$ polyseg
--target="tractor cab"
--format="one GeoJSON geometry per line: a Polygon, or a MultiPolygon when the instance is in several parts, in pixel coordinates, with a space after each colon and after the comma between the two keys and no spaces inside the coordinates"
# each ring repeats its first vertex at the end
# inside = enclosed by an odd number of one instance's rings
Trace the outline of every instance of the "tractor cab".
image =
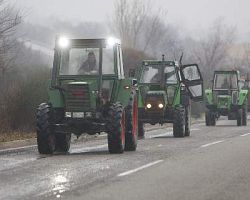
{"type": "MultiPolygon", "coordinates": [[[[112,97],[112,89],[114,85],[114,80],[124,78],[121,48],[118,40],[110,39],[72,39],[60,38],[56,40],[55,55],[52,78],[52,88],[67,91],[65,95],[66,111],[69,116],[69,112],[87,112],[90,116],[96,108],[109,103],[112,97]]],[[[58,102],[58,106],[61,107],[60,101],[51,99],[54,103],[58,102]]]]}

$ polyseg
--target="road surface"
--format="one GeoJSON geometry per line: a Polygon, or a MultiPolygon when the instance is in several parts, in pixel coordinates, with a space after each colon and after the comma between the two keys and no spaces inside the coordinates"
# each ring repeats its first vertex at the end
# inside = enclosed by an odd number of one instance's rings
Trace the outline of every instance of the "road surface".
{"type": "Polygon", "coordinates": [[[5,151],[0,151],[0,199],[77,199],[92,200],[96,199],[119,200],[147,199],[168,200],[218,200],[245,200],[250,199],[250,119],[249,126],[236,127],[236,121],[219,120],[217,127],[207,127],[202,123],[193,125],[190,138],[173,138],[171,128],[155,130],[146,133],[146,139],[139,141],[137,152],[127,152],[123,154],[109,155],[105,138],[82,143],[73,144],[69,154],[65,155],[61,154],[50,156],[39,155],[35,146],[5,151]]]}

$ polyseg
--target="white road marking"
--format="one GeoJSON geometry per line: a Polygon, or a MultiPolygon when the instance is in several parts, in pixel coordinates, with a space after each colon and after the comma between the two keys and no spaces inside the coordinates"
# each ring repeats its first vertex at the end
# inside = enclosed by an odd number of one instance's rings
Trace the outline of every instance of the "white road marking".
{"type": "Polygon", "coordinates": [[[70,151],[70,153],[76,153],[87,152],[93,150],[102,149],[107,147],[109,145],[106,144],[102,144],[104,145],[92,146],[94,147],[89,147],[75,148],[70,151]]]}
{"type": "Polygon", "coordinates": [[[250,135],[250,133],[247,133],[239,136],[243,137],[249,135],[250,135]]]}
{"type": "Polygon", "coordinates": [[[152,162],[142,166],[135,169],[124,172],[120,174],[117,175],[120,177],[132,174],[133,173],[137,172],[144,169],[152,166],[157,164],[161,162],[163,162],[163,160],[159,160],[152,162]]]}
{"type": "MultiPolygon", "coordinates": [[[[164,133],[160,134],[152,135],[148,137],[145,137],[150,139],[160,137],[172,136],[173,135],[173,131],[171,131],[164,133]]],[[[201,129],[197,128],[192,128],[194,129],[190,129],[190,131],[198,131],[201,129]]]]}
{"type": "MultiPolygon", "coordinates": [[[[77,153],[89,151],[93,150],[98,149],[106,148],[107,146],[107,144],[103,144],[105,145],[101,145],[90,147],[74,148],[69,152],[72,153],[77,153]]],[[[32,145],[28,146],[14,148],[11,148],[0,150],[0,154],[1,153],[7,152],[20,150],[27,149],[37,147],[37,145],[32,145]]]]}
{"type": "Polygon", "coordinates": [[[202,147],[206,147],[220,143],[224,142],[226,140],[219,140],[221,141],[217,141],[200,146],[202,147]]]}
{"type": "Polygon", "coordinates": [[[28,149],[30,148],[37,147],[37,145],[31,145],[29,146],[19,147],[15,148],[11,148],[0,150],[0,153],[5,152],[13,151],[17,150],[28,149]]]}
{"type": "Polygon", "coordinates": [[[154,138],[167,136],[170,136],[174,133],[171,131],[170,132],[162,133],[163,134],[158,134],[147,137],[145,137],[151,139],[154,138]]]}
{"type": "Polygon", "coordinates": [[[197,128],[192,128],[194,129],[190,129],[190,131],[199,131],[201,129],[197,128]]]}

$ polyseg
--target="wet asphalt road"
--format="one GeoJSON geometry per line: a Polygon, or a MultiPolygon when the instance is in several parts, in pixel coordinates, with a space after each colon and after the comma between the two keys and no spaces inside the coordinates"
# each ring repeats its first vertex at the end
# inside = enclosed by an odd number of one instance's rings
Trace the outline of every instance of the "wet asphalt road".
{"type": "Polygon", "coordinates": [[[155,130],[146,133],[146,139],[139,141],[137,152],[126,152],[122,154],[112,155],[108,153],[107,144],[105,138],[84,143],[77,143],[72,146],[70,153],[66,155],[58,154],[51,156],[38,155],[36,148],[21,149],[14,152],[6,152],[0,151],[0,199],[106,199],[113,200],[124,199],[182,199],[194,200],[207,199],[229,200],[238,199],[246,200],[250,198],[250,119],[248,126],[236,127],[236,121],[219,120],[217,127],[206,127],[203,123],[193,125],[190,138],[173,138],[171,128],[155,130]]]}

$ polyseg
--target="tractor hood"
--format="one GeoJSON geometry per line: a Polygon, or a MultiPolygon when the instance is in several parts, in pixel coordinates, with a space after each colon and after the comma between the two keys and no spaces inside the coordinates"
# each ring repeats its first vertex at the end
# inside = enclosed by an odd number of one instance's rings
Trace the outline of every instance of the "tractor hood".
{"type": "Polygon", "coordinates": [[[66,111],[69,112],[76,112],[89,111],[91,112],[96,106],[97,86],[98,85],[93,82],[94,81],[90,82],[78,81],[80,82],[69,82],[64,85],[65,91],[65,103],[66,111]]]}
{"type": "Polygon", "coordinates": [[[220,108],[230,108],[230,107],[232,100],[231,96],[229,95],[218,95],[217,98],[217,107],[220,108]]]}

